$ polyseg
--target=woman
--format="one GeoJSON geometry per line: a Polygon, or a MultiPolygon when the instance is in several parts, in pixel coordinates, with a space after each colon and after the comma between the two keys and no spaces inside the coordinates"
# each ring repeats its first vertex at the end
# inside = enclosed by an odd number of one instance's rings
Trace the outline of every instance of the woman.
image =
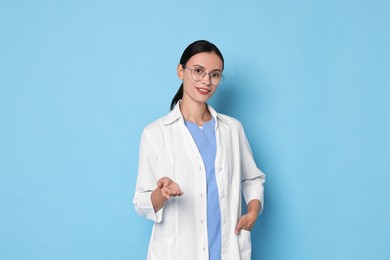
{"type": "Polygon", "coordinates": [[[256,166],[248,142],[241,124],[235,119],[216,112],[207,102],[212,97],[223,77],[224,60],[222,54],[215,45],[207,41],[201,40],[190,44],[185,50],[177,67],[177,73],[182,83],[171,104],[171,112],[146,127],[143,132],[140,145],[139,169],[134,202],[137,213],[154,222],[148,253],[148,259],[172,260],[227,259],[250,259],[251,250],[250,239],[250,231],[262,209],[264,175],[256,166]],[[247,214],[241,215],[241,192],[244,196],[248,210],[247,214]]]}

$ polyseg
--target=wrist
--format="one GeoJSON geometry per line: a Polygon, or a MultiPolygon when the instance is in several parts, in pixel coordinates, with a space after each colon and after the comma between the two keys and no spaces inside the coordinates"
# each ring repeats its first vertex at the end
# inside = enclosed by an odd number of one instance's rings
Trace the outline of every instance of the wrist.
{"type": "Polygon", "coordinates": [[[256,199],[257,200],[253,200],[248,203],[248,214],[253,215],[251,216],[256,216],[256,217],[258,216],[260,211],[261,205],[260,201],[256,199]]]}

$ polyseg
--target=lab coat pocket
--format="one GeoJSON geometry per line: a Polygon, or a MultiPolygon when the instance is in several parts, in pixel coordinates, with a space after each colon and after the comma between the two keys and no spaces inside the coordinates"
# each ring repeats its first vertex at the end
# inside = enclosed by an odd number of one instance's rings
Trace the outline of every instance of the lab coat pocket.
{"type": "Polygon", "coordinates": [[[249,231],[242,229],[239,234],[238,236],[238,240],[240,252],[240,260],[250,260],[251,258],[251,240],[250,231],[249,231]]]}
{"type": "Polygon", "coordinates": [[[150,260],[157,260],[176,259],[175,256],[175,246],[176,242],[174,236],[162,239],[152,240],[150,242],[147,259],[150,260]]]}

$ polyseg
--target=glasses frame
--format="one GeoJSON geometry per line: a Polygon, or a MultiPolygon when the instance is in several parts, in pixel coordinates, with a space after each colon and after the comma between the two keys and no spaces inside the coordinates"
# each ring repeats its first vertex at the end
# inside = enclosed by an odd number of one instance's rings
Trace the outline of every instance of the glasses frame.
{"type": "Polygon", "coordinates": [[[183,69],[188,69],[192,72],[190,74],[192,79],[197,82],[199,82],[203,80],[206,75],[208,75],[209,76],[210,84],[214,86],[217,86],[221,84],[224,80],[224,76],[222,72],[220,72],[221,74],[221,76],[219,80],[219,83],[216,85],[212,83],[212,78],[211,74],[217,70],[214,70],[210,72],[206,71],[203,67],[199,66],[201,68],[204,70],[204,73],[201,79],[197,80],[198,79],[194,79],[193,74],[192,76],[193,70],[196,68],[192,67],[193,68],[186,66],[188,65],[182,64],[183,69]]]}

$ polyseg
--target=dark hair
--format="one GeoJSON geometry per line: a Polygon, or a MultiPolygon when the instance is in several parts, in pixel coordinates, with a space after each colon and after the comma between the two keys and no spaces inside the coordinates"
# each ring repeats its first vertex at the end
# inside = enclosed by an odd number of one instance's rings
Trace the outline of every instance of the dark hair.
{"type": "MultiPolygon", "coordinates": [[[[224,62],[223,56],[220,51],[214,44],[209,42],[205,40],[199,40],[190,44],[184,51],[181,57],[180,62],[181,65],[186,65],[187,61],[193,56],[200,53],[207,52],[213,52],[218,55],[221,59],[223,64],[224,62]]],[[[183,84],[181,84],[181,85],[171,102],[170,109],[170,110],[174,110],[173,109],[179,100],[182,99],[183,95],[183,84]]]]}

